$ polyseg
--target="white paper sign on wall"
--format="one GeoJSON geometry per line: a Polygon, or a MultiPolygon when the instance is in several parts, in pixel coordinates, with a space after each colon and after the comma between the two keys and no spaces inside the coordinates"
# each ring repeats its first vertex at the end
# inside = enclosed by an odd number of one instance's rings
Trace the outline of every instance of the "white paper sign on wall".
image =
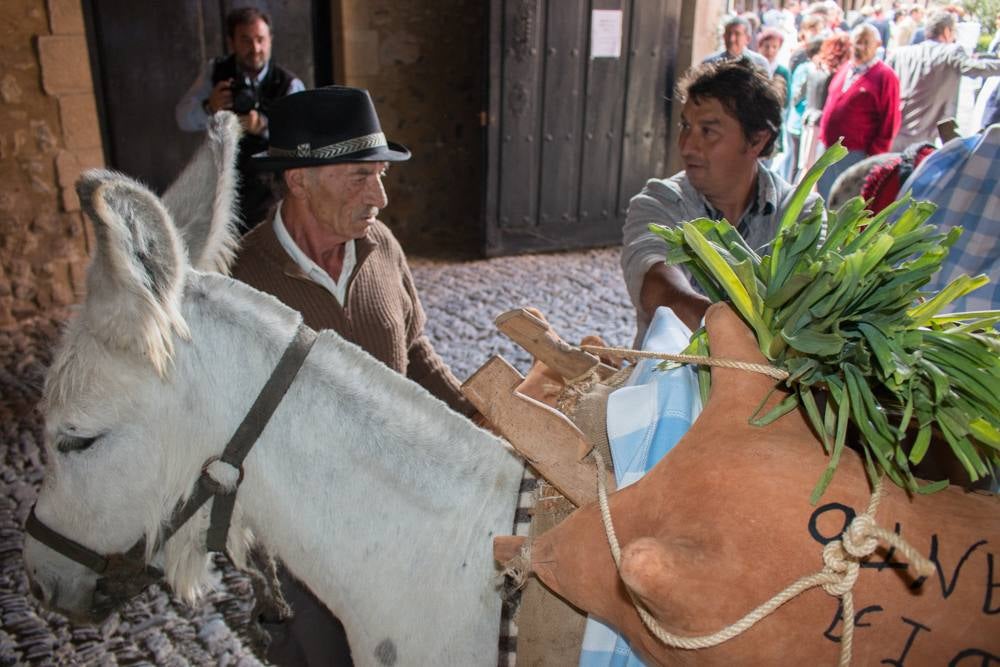
{"type": "Polygon", "coordinates": [[[592,10],[590,58],[620,58],[621,50],[623,19],[623,12],[619,10],[592,10]]]}

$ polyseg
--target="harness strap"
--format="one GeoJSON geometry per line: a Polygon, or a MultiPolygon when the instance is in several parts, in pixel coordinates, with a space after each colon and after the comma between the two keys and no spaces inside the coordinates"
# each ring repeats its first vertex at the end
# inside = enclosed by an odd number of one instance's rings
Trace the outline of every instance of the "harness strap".
{"type": "Polygon", "coordinates": [[[107,570],[109,559],[70,539],[51,529],[37,518],[33,506],[26,521],[25,528],[26,533],[51,549],[66,556],[98,573],[102,574],[107,570]]]}
{"type": "MultiPolygon", "coordinates": [[[[215,498],[207,540],[208,551],[226,552],[226,541],[238,488],[243,479],[243,462],[256,440],[262,432],[296,376],[317,337],[314,331],[300,323],[294,337],[249,411],[229,441],[221,457],[213,457],[206,462],[193,492],[186,502],[177,508],[159,536],[158,546],[162,546],[210,499],[215,498]],[[224,489],[206,470],[214,460],[220,460],[240,470],[238,480],[231,490],[224,489]]],[[[144,563],[145,538],[141,538],[127,553],[103,556],[53,530],[38,519],[33,506],[25,526],[26,533],[52,549],[106,577],[134,579],[140,570],[155,579],[162,573],[144,563]]]]}
{"type": "Polygon", "coordinates": [[[226,552],[226,542],[239,485],[243,478],[243,462],[264,429],[297,375],[318,335],[311,329],[300,323],[293,339],[286,348],[277,365],[248,412],[228,442],[219,460],[239,469],[239,477],[235,486],[229,491],[224,490],[206,470],[212,459],[206,462],[195,491],[185,504],[178,508],[160,538],[160,544],[164,543],[195,513],[210,499],[214,499],[206,542],[209,551],[226,552]]]}

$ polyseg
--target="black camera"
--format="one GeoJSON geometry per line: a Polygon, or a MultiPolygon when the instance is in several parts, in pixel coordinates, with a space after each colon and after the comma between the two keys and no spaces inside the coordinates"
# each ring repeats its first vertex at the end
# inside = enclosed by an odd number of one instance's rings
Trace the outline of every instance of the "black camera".
{"type": "Polygon", "coordinates": [[[260,103],[257,82],[249,77],[244,76],[233,78],[230,89],[232,96],[232,111],[237,114],[244,115],[259,108],[260,103]]]}

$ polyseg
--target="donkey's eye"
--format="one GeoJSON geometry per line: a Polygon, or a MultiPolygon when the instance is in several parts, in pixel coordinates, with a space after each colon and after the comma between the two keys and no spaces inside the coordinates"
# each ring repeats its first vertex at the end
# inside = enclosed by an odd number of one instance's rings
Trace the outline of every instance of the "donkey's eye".
{"type": "Polygon", "coordinates": [[[66,453],[74,451],[82,451],[87,449],[97,441],[99,437],[83,437],[66,435],[62,435],[57,442],[56,447],[59,452],[66,453]]]}

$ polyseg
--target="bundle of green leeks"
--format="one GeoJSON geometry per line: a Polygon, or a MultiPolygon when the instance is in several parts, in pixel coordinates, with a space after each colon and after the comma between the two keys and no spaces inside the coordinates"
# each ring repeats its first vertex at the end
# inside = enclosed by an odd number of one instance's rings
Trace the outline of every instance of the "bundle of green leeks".
{"type": "MultiPolygon", "coordinates": [[[[960,276],[934,295],[920,290],[938,270],[962,230],[956,227],[943,234],[927,222],[937,207],[904,197],[874,216],[858,196],[835,211],[826,211],[820,198],[806,216],[802,213],[808,194],[825,169],[848,153],[839,142],[827,150],[801,182],[784,211],[769,254],[758,255],[727,221],[701,218],[673,227],[649,226],[668,242],[667,263],[685,266],[710,299],[729,302],[755,334],[761,351],[772,365],[788,371],[789,378],[776,387],[790,394],[766,415],[759,407],[750,420],[762,426],[795,409],[804,409],[830,461],[814,489],[811,502],[816,503],[832,479],[849,437],[859,445],[871,481],[883,475],[913,493],[931,493],[948,485],[948,479],[920,484],[911,469],[923,460],[930,447],[947,447],[973,481],[995,474],[1000,462],[1000,337],[994,327],[1000,320],[1000,311],[941,314],[947,304],[988,282],[987,276],[960,276]]],[[[708,340],[703,328],[694,334],[686,353],[708,355],[708,340]]],[[[703,397],[707,397],[710,374],[704,365],[699,370],[703,397]]]]}

